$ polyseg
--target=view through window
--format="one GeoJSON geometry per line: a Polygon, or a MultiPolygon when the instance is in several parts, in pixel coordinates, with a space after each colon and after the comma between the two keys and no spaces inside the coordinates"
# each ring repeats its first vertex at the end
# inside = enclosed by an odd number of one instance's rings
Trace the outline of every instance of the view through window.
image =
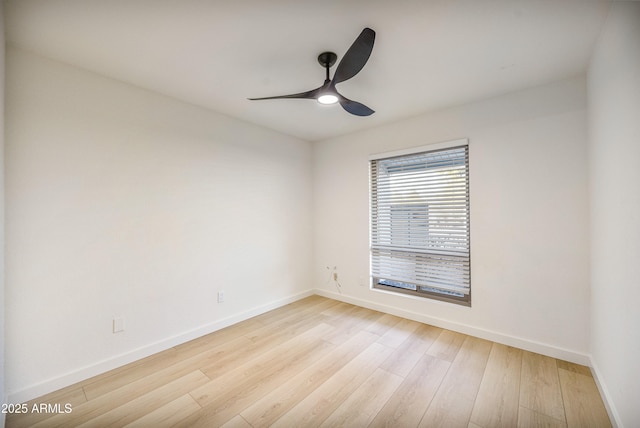
{"type": "Polygon", "coordinates": [[[470,306],[469,166],[468,144],[441,149],[371,160],[371,272],[374,288],[438,299],[470,306]]]}

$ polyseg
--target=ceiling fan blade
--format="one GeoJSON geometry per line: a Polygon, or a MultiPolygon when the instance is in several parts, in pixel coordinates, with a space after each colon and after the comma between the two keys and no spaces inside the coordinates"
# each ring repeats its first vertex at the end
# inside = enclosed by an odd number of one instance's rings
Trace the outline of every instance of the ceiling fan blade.
{"type": "Polygon", "coordinates": [[[285,95],[274,96],[257,98],[248,98],[248,100],[257,100],[280,99],[315,99],[319,91],[322,87],[309,91],[300,93],[285,95]]]}
{"type": "Polygon", "coordinates": [[[367,62],[369,58],[373,48],[375,37],[375,31],[369,28],[365,28],[347,51],[338,65],[332,81],[332,85],[345,81],[355,76],[364,66],[367,62]]]}
{"type": "Polygon", "coordinates": [[[340,95],[339,100],[340,105],[342,106],[344,110],[354,115],[361,116],[368,116],[374,113],[374,111],[365,105],[355,101],[350,100],[340,95]]]}

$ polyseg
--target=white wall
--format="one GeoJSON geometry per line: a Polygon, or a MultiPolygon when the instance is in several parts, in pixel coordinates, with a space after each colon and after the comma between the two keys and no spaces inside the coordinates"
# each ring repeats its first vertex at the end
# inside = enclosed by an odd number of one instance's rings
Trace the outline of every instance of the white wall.
{"type": "Polygon", "coordinates": [[[410,119],[394,124],[314,144],[315,285],[325,294],[445,327],[586,364],[589,345],[588,212],[586,145],[586,96],[584,79],[577,78],[410,119]],[[468,137],[470,144],[470,167],[472,308],[423,299],[386,294],[369,288],[368,155],[423,145],[468,137]],[[329,279],[328,267],[337,266],[342,295],[329,279]]]}
{"type": "Polygon", "coordinates": [[[640,32],[640,2],[616,2],[612,3],[612,8],[593,55],[588,74],[589,102],[589,159],[591,210],[591,270],[592,292],[591,312],[592,316],[591,350],[593,361],[602,389],[611,405],[610,410],[619,425],[630,428],[640,426],[640,382],[640,310],[638,306],[640,299],[640,32]]]}
{"type": "Polygon", "coordinates": [[[308,280],[311,260],[311,147],[308,143],[55,62],[9,48],[7,60],[6,223],[7,391],[13,401],[31,398],[291,300],[312,289],[308,280]],[[112,317],[125,317],[125,332],[112,334],[112,317]],[[226,303],[216,303],[217,290],[226,291],[226,303]]]}

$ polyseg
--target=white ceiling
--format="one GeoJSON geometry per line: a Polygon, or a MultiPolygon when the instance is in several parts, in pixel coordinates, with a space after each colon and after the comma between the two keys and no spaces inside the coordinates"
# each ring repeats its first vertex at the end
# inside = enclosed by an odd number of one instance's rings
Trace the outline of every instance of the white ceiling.
{"type": "Polygon", "coordinates": [[[10,0],[5,3],[6,40],[11,45],[229,115],[313,142],[450,106],[539,85],[584,73],[594,43],[606,16],[609,0],[235,0],[10,0]],[[326,49],[338,53],[339,60],[364,27],[368,26],[377,32],[375,45],[368,63],[356,77],[337,86],[343,95],[373,108],[377,112],[367,118],[350,115],[337,105],[324,107],[311,100],[249,101],[245,98],[302,92],[321,86],[325,73],[315,58],[326,49]]]}

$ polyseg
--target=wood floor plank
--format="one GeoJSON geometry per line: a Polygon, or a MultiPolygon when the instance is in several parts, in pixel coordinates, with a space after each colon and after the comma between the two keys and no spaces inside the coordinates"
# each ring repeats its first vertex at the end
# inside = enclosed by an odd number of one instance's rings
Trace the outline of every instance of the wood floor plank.
{"type": "Polygon", "coordinates": [[[420,323],[411,320],[403,319],[391,329],[390,329],[381,336],[377,342],[392,348],[397,348],[410,337],[415,330],[420,326],[420,323]]]}
{"type": "Polygon", "coordinates": [[[420,324],[416,330],[404,341],[382,365],[381,368],[405,378],[415,365],[423,356],[435,341],[442,331],[442,329],[424,324],[420,324]]]}
{"type": "Polygon", "coordinates": [[[337,372],[379,338],[379,336],[365,331],[364,331],[337,347],[321,359],[290,378],[268,394],[258,400],[240,413],[253,427],[268,427],[281,416],[292,408],[337,372]]]}
{"type": "Polygon", "coordinates": [[[480,426],[496,428],[511,428],[517,426],[519,401],[520,376],[522,361],[522,352],[516,348],[494,343],[490,353],[485,371],[472,412],[471,421],[480,426]]]}
{"type": "Polygon", "coordinates": [[[566,416],[567,426],[570,428],[604,428],[611,427],[611,423],[594,380],[591,376],[587,376],[573,371],[563,369],[559,369],[559,376],[566,416]]]}
{"type": "MultiPolygon", "coordinates": [[[[244,347],[233,352],[226,352],[200,367],[203,372],[212,379],[224,375],[237,366],[251,360],[254,356],[269,352],[275,347],[279,346],[299,336],[303,333],[319,325],[320,317],[306,315],[299,320],[290,320],[284,325],[278,324],[269,326],[260,330],[252,335],[241,338],[249,341],[244,347]]],[[[324,329],[328,324],[322,324],[324,329]]]]}
{"type": "Polygon", "coordinates": [[[540,413],[545,414],[555,419],[566,421],[560,385],[558,375],[557,363],[553,358],[530,352],[524,350],[522,358],[522,363],[520,393],[520,405],[540,413]]]}
{"type": "Polygon", "coordinates": [[[299,371],[325,355],[336,346],[322,340],[322,336],[334,327],[324,324],[320,324],[288,342],[258,356],[248,362],[192,391],[191,395],[204,408],[178,424],[178,426],[191,427],[206,426],[206,427],[222,425],[260,398],[288,379],[290,373],[299,371]]]}
{"type": "Polygon", "coordinates": [[[177,358],[188,358],[202,353],[226,343],[239,339],[244,336],[265,326],[262,322],[252,319],[250,319],[227,327],[201,337],[176,346],[173,349],[177,358]]]}
{"type": "Polygon", "coordinates": [[[369,424],[402,382],[404,378],[385,371],[381,369],[377,369],[373,374],[344,401],[320,426],[324,428],[351,427],[367,427],[369,424]],[[355,413],[353,409],[359,409],[355,413]]]}
{"type": "Polygon", "coordinates": [[[149,413],[125,425],[126,428],[171,427],[172,426],[185,418],[201,409],[197,403],[189,394],[185,394],[149,413]]]}
{"type": "MultiPolygon", "coordinates": [[[[134,401],[138,404],[147,403],[146,398],[150,394],[158,399],[169,395],[173,399],[188,392],[192,388],[209,380],[203,373],[196,369],[186,375],[174,377],[163,373],[151,375],[102,395],[75,408],[69,414],[57,414],[33,426],[38,428],[71,427],[77,427],[83,424],[91,424],[100,419],[104,415],[109,413],[120,407],[125,406],[134,401]],[[177,390],[184,392],[175,394],[177,390]]],[[[146,413],[150,411],[148,407],[141,407],[140,410],[146,413]]],[[[156,409],[152,406],[151,410],[156,409]]]]}
{"type": "Polygon", "coordinates": [[[139,368],[140,373],[136,373],[136,370],[129,369],[102,380],[97,384],[92,384],[91,392],[85,390],[90,399],[94,400],[119,388],[128,388],[138,385],[140,395],[146,393],[149,388],[155,387],[158,383],[171,381],[193,371],[194,367],[202,369],[216,363],[223,367],[225,362],[232,360],[240,351],[249,352],[257,347],[243,336],[229,342],[225,342],[207,351],[188,358],[176,358],[173,352],[160,354],[167,355],[166,361],[154,360],[154,364],[150,364],[150,367],[143,367],[139,368]],[[151,383],[149,379],[157,379],[151,383]],[[139,376],[144,373],[144,377],[139,376]]]}
{"type": "Polygon", "coordinates": [[[442,330],[437,339],[427,351],[428,354],[447,361],[453,361],[466,338],[466,335],[448,330],[442,330]]]}
{"type": "MultiPolygon", "coordinates": [[[[298,331],[314,324],[326,323],[327,318],[323,313],[324,311],[341,304],[341,302],[317,296],[311,296],[278,309],[260,315],[250,320],[258,320],[263,326],[255,329],[244,335],[257,344],[272,343],[274,336],[277,338],[283,335],[290,337],[296,335],[298,331]]],[[[347,305],[349,308],[353,305],[347,305]]]]}
{"type": "Polygon", "coordinates": [[[347,312],[354,309],[354,305],[349,304],[344,302],[335,301],[334,300],[335,304],[322,311],[321,314],[331,319],[339,319],[347,312]]]}
{"type": "Polygon", "coordinates": [[[380,312],[368,310],[369,309],[354,306],[347,311],[343,316],[327,321],[331,324],[337,327],[333,334],[327,335],[326,340],[336,345],[343,343],[358,333],[369,325],[377,321],[383,314],[380,312]]]}
{"type": "Polygon", "coordinates": [[[295,314],[285,318],[277,322],[269,323],[244,335],[244,337],[257,344],[267,344],[275,341],[288,340],[288,338],[295,336],[302,330],[323,322],[323,318],[320,314],[312,313],[295,314]]]}
{"type": "Polygon", "coordinates": [[[199,388],[193,390],[191,394],[202,407],[218,403],[222,407],[221,400],[229,400],[239,391],[246,393],[247,389],[252,389],[261,383],[282,372],[286,369],[290,369],[292,365],[307,361],[306,357],[318,359],[335,347],[322,339],[323,335],[334,328],[326,324],[321,324],[264,353],[255,355],[246,363],[238,366],[222,375],[215,378],[199,388]]]}
{"type": "Polygon", "coordinates": [[[517,428],[566,428],[567,426],[565,422],[527,408],[520,406],[519,411],[517,428]]]}
{"type": "MultiPolygon", "coordinates": [[[[77,384],[51,393],[30,401],[26,402],[28,409],[32,410],[34,405],[38,406],[41,403],[46,403],[54,405],[60,405],[63,409],[66,404],[70,404],[73,409],[86,402],[87,400],[82,387],[77,384]]],[[[25,414],[8,413],[6,416],[6,426],[16,428],[23,428],[30,427],[41,421],[47,419],[52,416],[47,413],[29,412],[25,414]]]]}
{"type": "Polygon", "coordinates": [[[492,343],[482,339],[466,336],[466,337],[430,405],[420,423],[419,427],[467,428],[475,400],[481,382],[492,345],[492,343]]]}
{"type": "Polygon", "coordinates": [[[378,335],[381,336],[385,333],[391,328],[400,322],[403,319],[395,315],[387,314],[382,314],[380,317],[365,327],[364,331],[365,330],[378,335]]]}
{"type": "Polygon", "coordinates": [[[436,393],[450,366],[450,362],[428,355],[423,355],[392,396],[378,413],[369,426],[374,427],[416,427],[419,423],[436,393]]]}
{"type": "Polygon", "coordinates": [[[556,359],[557,367],[558,369],[562,369],[581,374],[589,377],[593,377],[592,373],[590,368],[585,366],[570,362],[556,359]]]}
{"type": "MultiPolygon", "coordinates": [[[[241,337],[232,341],[225,343],[206,352],[192,357],[186,360],[196,363],[200,369],[212,379],[228,371],[252,358],[253,355],[261,353],[269,349],[266,343],[256,343],[245,337],[241,337]]],[[[286,341],[286,338],[283,336],[274,341],[274,346],[286,341]]]]}
{"type": "Polygon", "coordinates": [[[238,415],[224,424],[219,427],[221,428],[253,428],[242,416],[238,415]]]}
{"type": "Polygon", "coordinates": [[[366,380],[391,353],[392,349],[374,342],[365,350],[336,373],[320,386],[308,395],[294,407],[273,423],[272,427],[280,427],[287,428],[295,426],[313,427],[318,426],[354,391],[366,380]]]}
{"type": "Polygon", "coordinates": [[[288,319],[310,313],[318,313],[340,304],[338,301],[321,297],[317,295],[313,295],[265,313],[256,316],[250,319],[266,325],[280,323],[288,319]]]}
{"type": "Polygon", "coordinates": [[[101,395],[140,379],[144,378],[160,370],[167,368],[179,360],[177,357],[174,349],[169,349],[163,352],[158,353],[94,377],[82,383],[82,387],[89,401],[101,395]]]}
{"type": "Polygon", "coordinates": [[[182,377],[131,400],[126,403],[81,424],[77,425],[77,428],[84,428],[121,427],[132,422],[186,394],[191,390],[209,381],[209,380],[201,371],[197,370],[182,377]]]}

